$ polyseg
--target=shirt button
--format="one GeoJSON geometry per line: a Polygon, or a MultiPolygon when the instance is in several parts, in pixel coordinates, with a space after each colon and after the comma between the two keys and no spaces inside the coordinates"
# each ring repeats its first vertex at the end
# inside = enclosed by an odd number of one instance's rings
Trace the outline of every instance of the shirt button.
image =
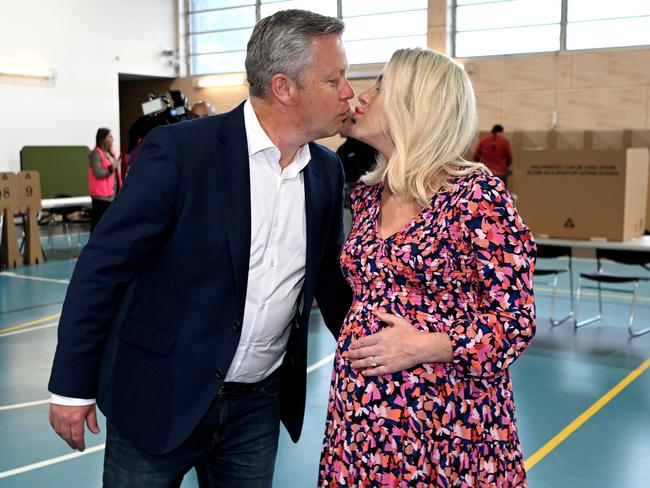
{"type": "Polygon", "coordinates": [[[233,331],[238,332],[242,331],[241,330],[241,323],[239,321],[235,321],[233,324],[233,331]]]}
{"type": "Polygon", "coordinates": [[[215,377],[218,379],[223,379],[225,375],[224,371],[221,369],[217,369],[215,372],[215,377]]]}
{"type": "Polygon", "coordinates": [[[270,267],[275,267],[276,263],[275,259],[274,261],[273,259],[270,264],[272,266],[270,267]]]}

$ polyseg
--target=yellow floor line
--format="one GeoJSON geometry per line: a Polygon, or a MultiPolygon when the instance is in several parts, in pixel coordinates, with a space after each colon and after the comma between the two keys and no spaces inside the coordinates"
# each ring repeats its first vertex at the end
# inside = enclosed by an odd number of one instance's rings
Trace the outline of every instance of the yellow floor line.
{"type": "Polygon", "coordinates": [[[650,358],[647,358],[642,364],[629,374],[615,386],[574,420],[572,422],[525,461],[525,466],[527,470],[531,469],[540,461],[572,434],[588,420],[624,389],[642,374],[646,370],[650,367],[650,358]]]}
{"type": "Polygon", "coordinates": [[[6,328],[0,328],[0,334],[1,334],[21,329],[26,328],[30,326],[38,324],[60,317],[60,313],[51,315],[32,321],[26,323],[20,324],[6,328]]]}

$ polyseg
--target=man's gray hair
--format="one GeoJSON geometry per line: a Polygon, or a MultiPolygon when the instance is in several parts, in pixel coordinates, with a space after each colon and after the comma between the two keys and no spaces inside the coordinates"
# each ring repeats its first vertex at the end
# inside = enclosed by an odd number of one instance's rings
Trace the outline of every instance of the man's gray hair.
{"type": "Polygon", "coordinates": [[[345,25],[341,20],[307,11],[294,9],[281,11],[263,19],[256,24],[247,46],[247,52],[245,64],[250,94],[257,97],[263,97],[267,95],[272,77],[278,73],[283,73],[300,84],[300,77],[303,70],[311,65],[312,59],[311,46],[312,40],[316,37],[331,34],[342,34],[345,25]]]}

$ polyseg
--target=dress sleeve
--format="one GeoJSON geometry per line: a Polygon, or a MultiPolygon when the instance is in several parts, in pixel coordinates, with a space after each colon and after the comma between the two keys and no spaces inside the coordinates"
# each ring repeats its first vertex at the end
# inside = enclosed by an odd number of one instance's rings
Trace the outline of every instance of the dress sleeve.
{"type": "Polygon", "coordinates": [[[451,366],[460,370],[461,374],[484,377],[501,374],[524,352],[535,333],[535,309],[532,285],[536,248],[531,232],[518,214],[509,194],[498,179],[486,176],[475,183],[468,198],[460,203],[461,225],[475,257],[476,270],[472,275],[470,286],[477,292],[474,316],[455,322],[448,331],[452,345],[453,355],[451,366]]]}

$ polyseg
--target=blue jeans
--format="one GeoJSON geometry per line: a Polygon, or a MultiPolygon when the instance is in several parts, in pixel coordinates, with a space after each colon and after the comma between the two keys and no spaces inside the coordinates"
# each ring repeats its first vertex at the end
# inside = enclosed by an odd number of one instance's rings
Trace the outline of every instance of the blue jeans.
{"type": "Polygon", "coordinates": [[[271,488],[279,435],[280,415],[280,375],[277,370],[270,377],[251,387],[224,384],[205,417],[186,441],[172,452],[162,455],[152,455],[135,446],[118,432],[115,427],[107,422],[107,435],[104,465],[103,486],[109,488],[164,488],[180,486],[184,476],[193,466],[196,470],[200,488],[271,488]]]}

